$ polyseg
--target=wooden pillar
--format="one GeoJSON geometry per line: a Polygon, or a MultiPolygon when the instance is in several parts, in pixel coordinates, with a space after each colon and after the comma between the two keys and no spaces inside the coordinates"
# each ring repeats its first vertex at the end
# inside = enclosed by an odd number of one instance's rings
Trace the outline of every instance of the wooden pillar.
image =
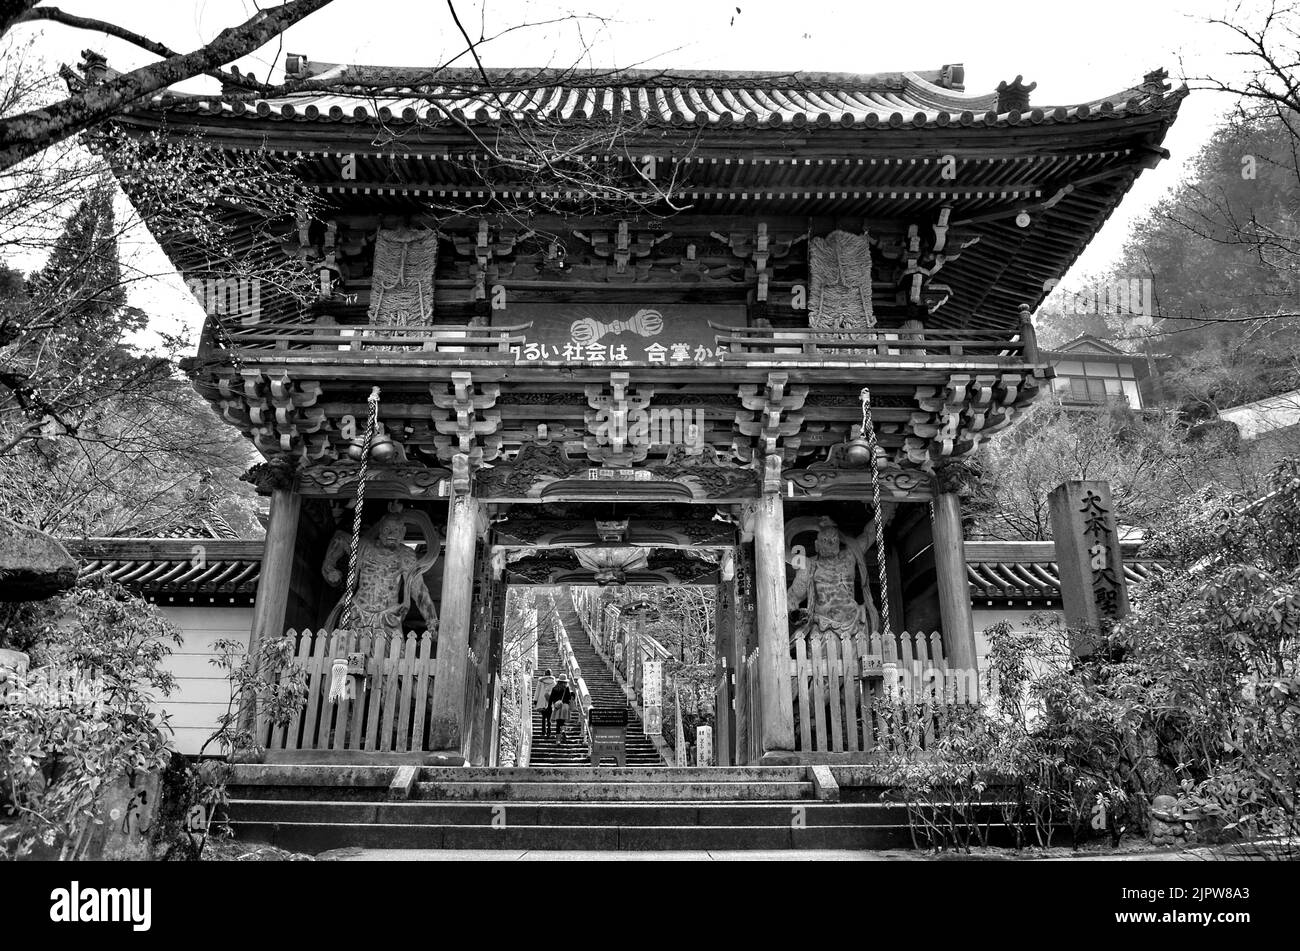
{"type": "Polygon", "coordinates": [[[272,493],[263,557],[255,599],[252,628],[250,632],[249,655],[255,657],[263,639],[283,635],[301,508],[301,497],[292,489],[275,489],[272,493]]]}
{"type": "Polygon", "coordinates": [[[759,701],[761,705],[761,765],[793,765],[799,761],[794,749],[793,703],[791,687],[783,505],[780,495],[774,492],[764,492],[752,506],[755,553],[755,591],[759,660],[759,701]]]}
{"type": "Polygon", "coordinates": [[[504,649],[505,615],[508,587],[504,580],[497,577],[489,561],[487,572],[487,578],[491,585],[489,634],[487,695],[490,699],[485,712],[484,728],[486,752],[486,765],[497,766],[498,737],[500,730],[500,701],[502,693],[501,669],[504,649]]]}
{"type": "MultiPolygon", "coordinates": [[[[301,509],[301,496],[293,489],[274,489],[272,493],[263,555],[256,594],[247,655],[255,666],[263,639],[283,636],[301,509]]],[[[249,704],[240,714],[241,727],[251,728],[256,714],[253,705],[249,704]]]]}
{"type": "Polygon", "coordinates": [[[751,742],[749,725],[750,719],[749,705],[751,700],[747,678],[747,661],[754,644],[755,614],[753,580],[754,574],[753,542],[744,542],[736,547],[735,605],[733,647],[730,659],[735,681],[735,703],[734,707],[735,765],[749,765],[751,761],[749,753],[751,742]]]}
{"type": "Polygon", "coordinates": [[[438,632],[430,736],[431,750],[449,765],[465,756],[464,744],[467,725],[464,721],[468,666],[468,654],[473,608],[475,556],[480,503],[469,494],[459,494],[449,500],[443,571],[442,600],[438,632]]]}
{"type": "Polygon", "coordinates": [[[905,630],[905,604],[903,596],[901,567],[895,533],[891,533],[886,539],[885,553],[886,563],[886,591],[882,593],[882,598],[887,598],[890,610],[891,625],[894,631],[905,630]]]}
{"type": "Polygon", "coordinates": [[[976,646],[960,512],[960,500],[954,493],[937,493],[934,502],[933,543],[944,648],[949,669],[966,673],[967,682],[974,691],[978,689],[976,646]]]}
{"type": "Polygon", "coordinates": [[[735,763],[731,680],[734,675],[733,660],[734,654],[736,601],[736,583],[734,577],[719,584],[716,595],[715,646],[715,706],[716,738],[715,745],[718,766],[729,766],[735,763]]]}

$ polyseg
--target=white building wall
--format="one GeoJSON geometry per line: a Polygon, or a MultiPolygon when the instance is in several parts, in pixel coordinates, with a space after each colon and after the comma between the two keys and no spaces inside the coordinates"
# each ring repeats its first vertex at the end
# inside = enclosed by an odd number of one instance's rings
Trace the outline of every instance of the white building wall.
{"type": "Polygon", "coordinates": [[[1300,424],[1300,390],[1293,391],[1220,411],[1219,418],[1235,423],[1243,440],[1249,440],[1300,424]]]}
{"type": "Polygon", "coordinates": [[[978,666],[981,671],[987,670],[986,660],[991,646],[983,632],[1004,620],[1009,622],[1014,631],[1028,631],[1033,629],[1032,618],[1037,615],[1055,616],[1064,624],[1064,614],[1059,608],[1047,607],[1040,609],[1016,609],[1007,607],[981,606],[977,603],[972,606],[972,616],[975,635],[978,666]]]}
{"type": "MultiPolygon", "coordinates": [[[[227,607],[171,606],[161,605],[160,610],[183,632],[184,641],[162,665],[176,677],[177,686],[168,697],[159,697],[159,707],[171,715],[174,747],[181,753],[196,754],[215,729],[218,716],[226,711],[229,699],[229,683],[223,672],[209,661],[218,655],[212,645],[219,639],[237,640],[247,649],[252,621],[253,607],[227,607]]],[[[206,752],[213,754],[220,752],[213,746],[206,752]]]]}

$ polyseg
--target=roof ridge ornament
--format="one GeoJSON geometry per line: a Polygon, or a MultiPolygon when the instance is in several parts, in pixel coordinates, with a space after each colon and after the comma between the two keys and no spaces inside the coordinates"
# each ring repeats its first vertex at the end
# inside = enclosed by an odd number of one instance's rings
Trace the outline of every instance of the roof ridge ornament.
{"type": "Polygon", "coordinates": [[[1155,94],[1167,92],[1172,88],[1168,78],[1168,71],[1163,68],[1158,68],[1144,74],[1141,88],[1145,91],[1155,94]]]}
{"type": "Polygon", "coordinates": [[[1037,86],[1036,82],[1024,84],[1022,75],[1018,75],[1011,82],[1003,81],[999,83],[996,90],[997,96],[997,112],[1001,114],[1013,111],[1023,112],[1028,109],[1030,102],[1030,94],[1037,86]]]}
{"type": "Polygon", "coordinates": [[[95,85],[116,77],[119,73],[107,66],[107,57],[103,54],[91,49],[86,49],[82,51],[82,60],[78,64],[78,69],[84,77],[87,85],[95,85]]]}

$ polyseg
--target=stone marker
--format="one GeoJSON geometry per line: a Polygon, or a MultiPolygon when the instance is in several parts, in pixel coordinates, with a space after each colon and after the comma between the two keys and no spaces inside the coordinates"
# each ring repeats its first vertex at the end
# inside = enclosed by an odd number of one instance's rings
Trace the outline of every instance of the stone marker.
{"type": "Polygon", "coordinates": [[[147,860],[151,858],[150,841],[160,790],[160,778],[157,772],[136,771],[119,777],[107,786],[101,799],[98,814],[102,822],[92,833],[86,858],[95,860],[118,861],[147,860]]]}
{"type": "Polygon", "coordinates": [[[0,601],[29,601],[47,598],[75,585],[80,565],[55,538],[43,532],[0,518],[0,601]]]}
{"type": "Polygon", "coordinates": [[[713,732],[711,726],[703,725],[696,728],[696,766],[712,766],[713,752],[713,732]]]}
{"type": "Polygon", "coordinates": [[[1094,652],[1097,634],[1103,625],[1127,615],[1129,607],[1115,516],[1109,485],[1103,481],[1070,481],[1058,486],[1048,497],[1066,623],[1072,632],[1072,654],[1082,657],[1094,652]]]}
{"type": "Polygon", "coordinates": [[[20,682],[26,678],[29,667],[29,656],[25,653],[19,651],[7,649],[0,649],[0,706],[8,702],[10,693],[16,689],[20,682]]]}

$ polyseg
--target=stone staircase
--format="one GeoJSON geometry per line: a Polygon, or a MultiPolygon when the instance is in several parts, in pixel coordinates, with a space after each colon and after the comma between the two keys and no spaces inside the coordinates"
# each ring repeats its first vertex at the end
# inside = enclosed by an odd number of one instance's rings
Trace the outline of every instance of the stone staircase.
{"type": "Polygon", "coordinates": [[[583,675],[594,705],[603,708],[624,708],[629,713],[625,739],[626,761],[628,767],[660,767],[666,765],[653,741],[644,733],[642,723],[629,703],[623,688],[616,680],[612,669],[595,650],[567,592],[563,591],[555,596],[556,607],[583,675]]]}
{"type": "MultiPolygon", "coordinates": [[[[533,709],[533,735],[530,759],[531,766],[581,766],[589,764],[589,748],[583,736],[576,702],[566,732],[568,739],[564,742],[558,741],[554,732],[548,737],[542,737],[542,716],[540,711],[533,709]]],[[[534,680],[534,692],[541,673],[548,668],[558,677],[564,671],[556,643],[549,635],[539,636],[537,675],[534,680]]],[[[580,659],[581,670],[586,677],[586,663],[580,659]]]]}
{"type": "Polygon", "coordinates": [[[901,805],[880,801],[879,790],[847,801],[819,801],[809,767],[620,768],[564,767],[491,768],[475,767],[314,766],[281,764],[232,766],[227,817],[237,837],[311,853],[342,847],[449,849],[598,850],[700,850],[909,848],[906,812],[901,805]]]}

